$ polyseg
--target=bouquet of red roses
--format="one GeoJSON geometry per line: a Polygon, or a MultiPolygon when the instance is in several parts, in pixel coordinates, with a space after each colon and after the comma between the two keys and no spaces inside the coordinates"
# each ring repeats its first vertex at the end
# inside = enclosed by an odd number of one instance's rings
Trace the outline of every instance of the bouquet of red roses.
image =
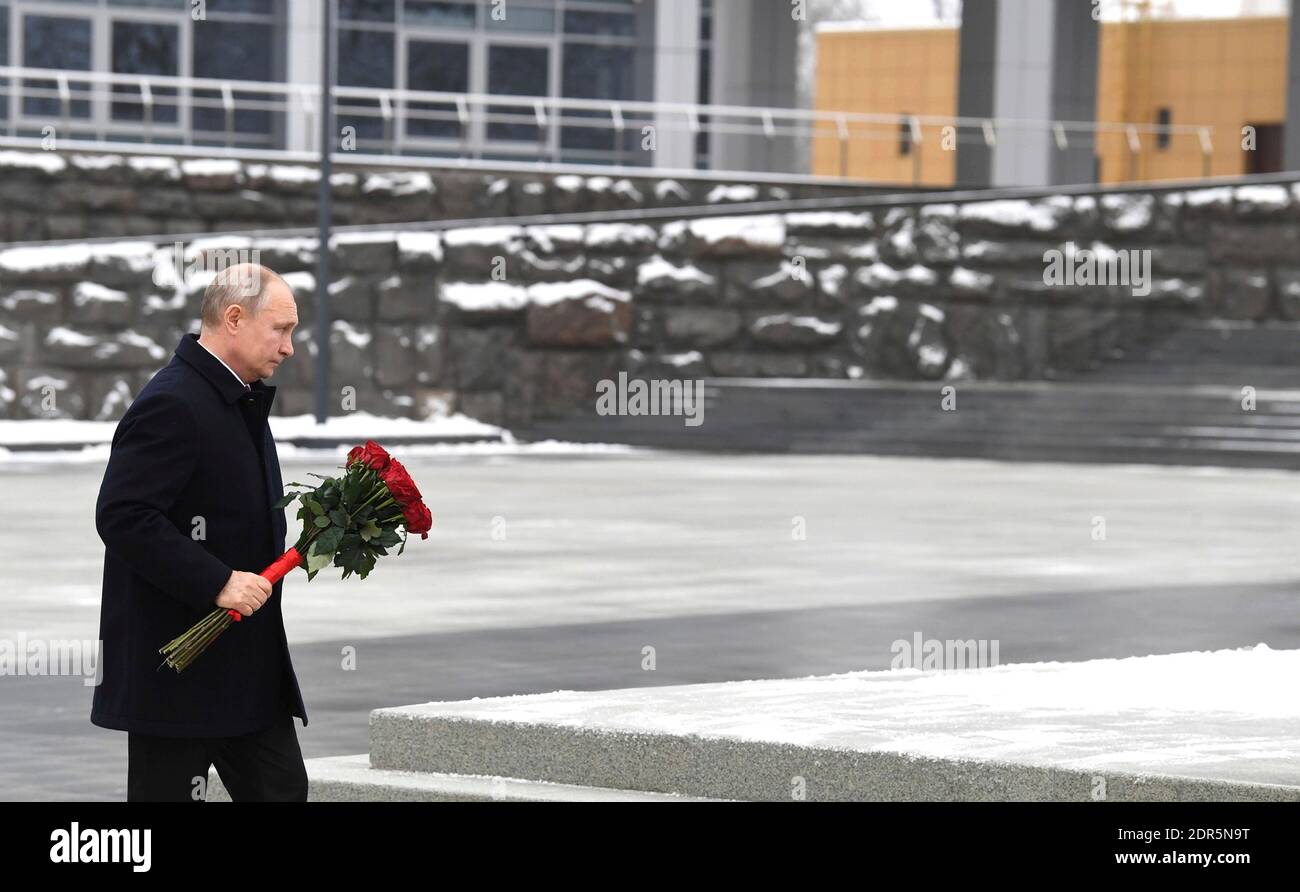
{"type": "MultiPolygon", "coordinates": [[[[298,482],[287,484],[305,489],[287,494],[273,506],[281,510],[296,499],[302,503],[297,515],[304,527],[296,544],[258,574],[274,584],[296,567],[304,565],[309,580],[329,564],[343,568],[342,579],[354,574],[364,579],[373,568],[379,556],[386,555],[391,547],[400,545],[398,555],[404,551],[407,535],[419,533],[426,540],[433,521],[418,489],[404,467],[372,439],[348,452],[343,477],[334,478],[311,474],[324,482],[313,488],[298,482]]],[[[235,609],[217,608],[160,650],[166,657],[163,664],[181,672],[234,622],[239,622],[243,616],[235,609]]]]}

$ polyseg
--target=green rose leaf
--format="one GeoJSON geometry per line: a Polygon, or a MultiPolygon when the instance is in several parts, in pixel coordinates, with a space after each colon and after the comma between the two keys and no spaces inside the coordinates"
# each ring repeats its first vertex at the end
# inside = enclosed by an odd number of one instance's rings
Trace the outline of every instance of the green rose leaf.
{"type": "Polygon", "coordinates": [[[286,507],[299,496],[297,493],[288,493],[274,503],[273,508],[278,509],[282,509],[286,507]]]}
{"type": "Polygon", "coordinates": [[[335,488],[331,488],[328,484],[320,490],[320,501],[324,513],[328,513],[339,506],[339,491],[335,488]]]}
{"type": "Polygon", "coordinates": [[[351,474],[345,480],[343,487],[343,496],[344,504],[350,505],[354,505],[361,501],[362,483],[361,475],[351,474]]]}
{"type": "Polygon", "coordinates": [[[330,565],[333,559],[332,551],[321,554],[317,553],[316,548],[317,543],[314,543],[307,556],[307,566],[309,578],[322,569],[330,565]]]}
{"type": "Polygon", "coordinates": [[[332,558],[339,545],[341,539],[345,532],[344,528],[332,525],[321,533],[312,545],[312,549],[318,553],[328,554],[332,558]]]}
{"type": "Polygon", "coordinates": [[[340,508],[334,508],[329,513],[329,517],[334,523],[340,527],[345,528],[349,525],[350,520],[348,514],[340,508]]]}
{"type": "Polygon", "coordinates": [[[374,567],[377,559],[375,554],[368,549],[364,549],[362,555],[361,567],[359,574],[362,579],[365,579],[374,567]]]}
{"type": "Polygon", "coordinates": [[[339,548],[334,558],[334,565],[344,568],[344,579],[351,573],[360,571],[362,559],[362,541],[359,536],[353,533],[347,533],[341,538],[339,548]]]}
{"type": "Polygon", "coordinates": [[[314,522],[316,527],[323,528],[328,527],[331,523],[331,519],[325,515],[316,516],[314,522]]]}
{"type": "Polygon", "coordinates": [[[385,529],[380,533],[372,537],[369,542],[372,547],[381,548],[387,548],[397,545],[401,540],[400,536],[394,529],[385,529]]]}

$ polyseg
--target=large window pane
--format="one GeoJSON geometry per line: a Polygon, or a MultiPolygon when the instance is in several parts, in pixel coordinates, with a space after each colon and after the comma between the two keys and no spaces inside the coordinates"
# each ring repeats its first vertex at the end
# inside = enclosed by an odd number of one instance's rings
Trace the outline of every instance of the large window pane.
{"type": "MultiPolygon", "coordinates": [[[[273,14],[275,0],[205,0],[205,12],[209,15],[230,13],[264,15],[269,16],[273,14]]],[[[180,11],[189,16],[195,7],[196,0],[108,0],[108,6],[131,8],[180,11]]],[[[59,0],[59,2],[88,2],[93,4],[96,0],[59,0]]]]}
{"type": "MultiPolygon", "coordinates": [[[[708,45],[702,45],[699,54],[699,80],[697,101],[702,105],[708,105],[712,103],[711,73],[712,69],[712,51],[708,45]]],[[[711,144],[711,133],[707,128],[702,126],[695,139],[696,145],[697,169],[707,169],[711,144]]],[[[707,124],[712,120],[710,115],[700,115],[701,124],[707,124]]]]}
{"type": "Polygon", "coordinates": [[[341,86],[391,88],[394,84],[394,38],[391,31],[375,31],[345,28],[338,31],[338,64],[337,83],[341,86]]]}
{"type": "MultiPolygon", "coordinates": [[[[407,89],[449,92],[467,92],[469,88],[469,69],[470,49],[469,44],[410,40],[407,45],[407,89]]],[[[412,136],[428,137],[461,138],[462,128],[456,118],[456,105],[451,103],[410,102],[408,107],[411,111],[446,114],[448,118],[431,119],[407,116],[407,133],[412,136]]]]}
{"type": "Polygon", "coordinates": [[[338,16],[340,21],[376,21],[391,22],[395,21],[396,0],[338,0],[338,16]]]}
{"type": "MultiPolygon", "coordinates": [[[[90,70],[92,66],[91,23],[90,19],[36,15],[25,15],[23,22],[23,66],[30,67],[76,70],[90,70]]],[[[62,114],[60,100],[55,95],[44,94],[40,96],[24,96],[23,108],[24,114],[56,117],[62,114]]],[[[84,99],[74,99],[71,104],[71,116],[76,117],[90,117],[90,103],[84,99]]],[[[50,80],[26,80],[23,85],[26,91],[34,89],[57,91],[57,82],[50,80]]],[[[73,81],[68,84],[73,92],[88,91],[90,86],[86,81],[73,81]]]]}
{"type": "MultiPolygon", "coordinates": [[[[488,51],[488,92],[494,94],[529,96],[549,96],[549,48],[543,47],[492,45],[488,51]]],[[[538,127],[532,124],[508,122],[488,124],[488,139],[538,140],[538,127]]],[[[531,106],[489,106],[490,114],[507,114],[532,119],[533,113],[531,106]]]]}
{"type": "Polygon", "coordinates": [[[207,0],[206,5],[208,14],[237,13],[242,13],[266,15],[270,15],[274,12],[273,0],[207,0]]]}
{"type": "Polygon", "coordinates": [[[623,13],[570,10],[565,13],[565,32],[571,34],[621,36],[636,36],[636,15],[623,13]]]}
{"type": "Polygon", "coordinates": [[[635,99],[635,87],[634,52],[628,47],[605,46],[569,43],[564,46],[562,93],[565,97],[622,100],[635,99]]]}
{"type": "Polygon", "coordinates": [[[268,25],[213,21],[196,23],[193,29],[194,49],[194,73],[195,77],[226,79],[270,81],[272,77],[272,28],[268,25]]]}
{"type": "MultiPolygon", "coordinates": [[[[272,26],[246,22],[225,22],[209,20],[195,23],[193,30],[193,72],[195,77],[219,79],[272,81],[273,58],[272,26]]],[[[237,132],[269,133],[272,125],[272,112],[248,105],[268,100],[268,94],[234,90],[235,103],[234,128],[237,132]]],[[[194,96],[212,104],[194,108],[192,117],[194,130],[225,131],[225,114],[220,104],[220,92],[215,90],[194,90],[194,96]]]]}
{"type": "MultiPolygon", "coordinates": [[[[634,56],[630,48],[567,43],[564,48],[562,79],[562,93],[565,97],[614,100],[629,100],[635,98],[634,56]]],[[[609,113],[584,111],[566,111],[566,118],[591,117],[597,127],[563,127],[561,134],[561,145],[566,148],[585,148],[612,151],[615,147],[615,133],[609,125],[613,122],[609,113]]]]}
{"type": "Polygon", "coordinates": [[[446,0],[406,0],[404,22],[409,25],[424,25],[442,28],[454,28],[473,29],[476,24],[476,7],[473,3],[457,2],[446,2],[446,0]]]}
{"type": "MultiPolygon", "coordinates": [[[[10,10],[7,5],[0,4],[0,65],[9,65],[8,49],[9,45],[9,28],[10,10]]],[[[8,96],[10,87],[8,79],[3,77],[0,81],[0,119],[8,120],[9,114],[8,96]]]]}
{"type": "MultiPolygon", "coordinates": [[[[393,88],[395,67],[394,34],[390,31],[374,31],[344,28],[338,31],[338,85],[343,86],[393,88]]],[[[338,127],[353,126],[359,138],[370,139],[384,138],[384,127],[378,100],[340,96],[338,100],[338,127]]]]}
{"type": "Polygon", "coordinates": [[[499,6],[489,3],[485,10],[484,20],[487,30],[554,33],[556,24],[556,15],[554,9],[537,7],[521,6],[514,2],[507,2],[499,6]]]}
{"type": "MultiPolygon", "coordinates": [[[[157,74],[175,76],[179,74],[179,28],[175,25],[127,20],[112,22],[112,70],[116,73],[139,74],[157,74]]],[[[115,96],[122,95],[124,99],[112,101],[111,112],[113,119],[143,121],[144,109],[139,90],[134,86],[115,85],[113,89],[115,96]]],[[[153,121],[173,123],[178,120],[175,98],[177,91],[172,87],[152,86],[151,90],[154,100],[153,121]]]]}
{"type": "Polygon", "coordinates": [[[107,0],[110,6],[156,9],[181,10],[188,11],[191,5],[187,0],[107,0]]]}

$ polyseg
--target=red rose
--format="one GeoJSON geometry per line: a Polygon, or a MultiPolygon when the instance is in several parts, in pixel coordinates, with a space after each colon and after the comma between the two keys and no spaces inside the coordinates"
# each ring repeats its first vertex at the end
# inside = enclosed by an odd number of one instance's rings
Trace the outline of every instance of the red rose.
{"type": "Polygon", "coordinates": [[[429,510],[422,501],[418,500],[402,508],[405,521],[405,525],[409,534],[420,534],[422,539],[427,539],[432,523],[432,518],[429,510]]]}
{"type": "Polygon", "coordinates": [[[422,497],[416,485],[402,464],[395,459],[390,459],[386,467],[379,473],[390,494],[399,505],[404,507],[414,502],[421,501],[422,497]]]}
{"type": "Polygon", "coordinates": [[[347,462],[349,466],[358,461],[364,462],[376,471],[382,471],[389,463],[390,457],[385,449],[372,440],[367,440],[365,445],[355,447],[348,453],[347,462]]]}

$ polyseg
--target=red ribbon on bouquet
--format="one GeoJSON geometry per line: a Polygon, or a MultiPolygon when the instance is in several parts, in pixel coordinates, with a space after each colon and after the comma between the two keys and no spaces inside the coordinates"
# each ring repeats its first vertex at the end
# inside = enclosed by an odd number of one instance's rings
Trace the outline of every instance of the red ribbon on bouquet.
{"type": "MultiPolygon", "coordinates": [[[[291,547],[272,563],[258,574],[270,581],[273,585],[302,563],[303,557],[295,548],[291,547]]],[[[242,620],[242,616],[237,609],[228,609],[227,612],[236,623],[242,620]]]]}

